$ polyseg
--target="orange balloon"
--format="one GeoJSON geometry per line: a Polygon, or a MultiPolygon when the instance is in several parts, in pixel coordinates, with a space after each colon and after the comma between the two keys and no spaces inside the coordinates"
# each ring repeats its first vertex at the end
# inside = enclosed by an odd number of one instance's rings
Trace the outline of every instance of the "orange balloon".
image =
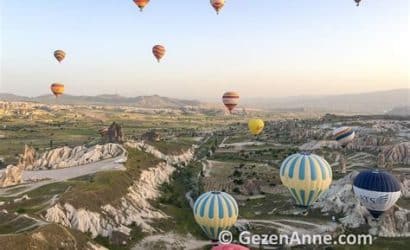
{"type": "Polygon", "coordinates": [[[53,83],[50,88],[52,93],[57,97],[61,96],[64,92],[64,85],[60,83],[53,83]]]}
{"type": "Polygon", "coordinates": [[[160,61],[163,57],[165,55],[166,51],[165,47],[161,45],[155,45],[152,50],[153,53],[158,62],[160,62],[160,61]]]}
{"type": "Polygon", "coordinates": [[[149,0],[133,0],[136,5],[140,8],[140,11],[143,11],[144,7],[146,7],[147,4],[148,6],[149,0]]]}

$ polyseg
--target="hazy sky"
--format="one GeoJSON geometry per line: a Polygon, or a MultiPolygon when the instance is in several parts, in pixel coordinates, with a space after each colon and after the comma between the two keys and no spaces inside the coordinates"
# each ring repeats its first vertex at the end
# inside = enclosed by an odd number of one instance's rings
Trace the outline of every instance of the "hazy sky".
{"type": "Polygon", "coordinates": [[[0,91],[32,96],[48,93],[51,82],[64,82],[68,94],[89,95],[108,93],[116,93],[127,96],[149,94],[189,98],[219,98],[224,90],[236,90],[249,97],[349,93],[409,87],[409,0],[363,0],[361,7],[356,7],[353,0],[228,0],[219,17],[210,6],[208,0],[152,0],[141,14],[131,0],[1,0],[1,72],[0,91]],[[152,46],[158,43],[165,44],[168,53],[160,64],[156,63],[151,53],[152,46]],[[59,66],[52,54],[55,49],[64,49],[67,53],[67,59],[59,66]]]}

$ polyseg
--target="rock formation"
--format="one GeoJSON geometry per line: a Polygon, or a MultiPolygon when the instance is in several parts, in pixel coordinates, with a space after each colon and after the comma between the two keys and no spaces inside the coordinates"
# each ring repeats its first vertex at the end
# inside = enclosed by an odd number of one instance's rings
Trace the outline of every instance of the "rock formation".
{"type": "Polygon", "coordinates": [[[114,143],[122,143],[124,140],[124,135],[121,126],[115,122],[114,122],[109,126],[107,134],[109,142],[114,143]]]}
{"type": "Polygon", "coordinates": [[[399,164],[410,165],[410,142],[403,142],[392,146],[383,151],[385,158],[386,162],[390,162],[395,164],[399,164]]]}
{"type": "Polygon", "coordinates": [[[36,157],[36,153],[35,149],[31,146],[25,145],[24,152],[22,156],[21,154],[19,161],[19,165],[21,165],[25,168],[34,164],[36,157]]]}
{"type": "Polygon", "coordinates": [[[150,142],[157,142],[161,140],[162,140],[161,135],[157,132],[155,130],[151,130],[147,132],[142,135],[141,138],[142,140],[150,142]]]}
{"type": "Polygon", "coordinates": [[[91,163],[102,160],[115,157],[125,153],[125,149],[121,145],[109,143],[104,145],[97,145],[90,148],[83,146],[78,146],[74,148],[66,147],[57,148],[44,153],[40,156],[35,161],[32,165],[25,166],[26,171],[27,170],[52,169],[61,168],[73,167],[91,163]]]}
{"type": "Polygon", "coordinates": [[[385,157],[383,152],[382,152],[378,154],[377,163],[377,167],[380,168],[385,168],[386,166],[385,161],[385,157]]]}
{"type": "Polygon", "coordinates": [[[154,156],[159,159],[165,160],[167,162],[172,165],[179,164],[181,163],[184,164],[192,159],[194,153],[194,149],[190,149],[184,153],[179,155],[168,155],[164,154],[156,149],[156,148],[143,142],[130,141],[125,143],[125,146],[128,147],[132,148],[136,148],[143,151],[153,155],[154,156]]]}
{"type": "Polygon", "coordinates": [[[344,174],[346,173],[346,160],[343,154],[344,153],[341,153],[339,158],[339,162],[340,172],[344,174]]]}
{"type": "Polygon", "coordinates": [[[102,128],[98,130],[98,132],[105,141],[112,143],[122,143],[124,140],[124,136],[122,128],[118,123],[114,122],[108,127],[102,128]]]}
{"type": "Polygon", "coordinates": [[[382,147],[390,145],[392,143],[390,137],[384,136],[365,135],[357,134],[356,138],[352,142],[348,144],[346,148],[350,150],[363,151],[377,151],[382,147]]]}
{"type": "Polygon", "coordinates": [[[247,195],[255,195],[260,194],[261,190],[261,182],[257,180],[251,179],[247,179],[243,185],[241,187],[241,193],[247,195]]]}
{"type": "Polygon", "coordinates": [[[176,169],[173,165],[186,165],[193,157],[193,148],[180,155],[176,155],[172,156],[163,154],[154,148],[141,142],[128,142],[127,146],[136,148],[152,154],[156,157],[166,161],[160,163],[155,167],[142,171],[139,179],[134,181],[133,185],[128,188],[129,192],[121,198],[118,205],[107,204],[101,207],[101,212],[94,212],[86,210],[82,208],[75,208],[69,204],[57,204],[47,210],[45,217],[47,221],[58,223],[78,230],[84,232],[89,232],[93,238],[99,235],[106,237],[112,236],[113,232],[119,232],[129,236],[131,230],[128,226],[134,223],[141,227],[144,232],[153,232],[156,230],[148,223],[155,219],[159,219],[167,217],[163,212],[152,207],[149,201],[159,197],[159,185],[165,182],[168,182],[171,175],[176,169]]]}
{"type": "Polygon", "coordinates": [[[10,165],[9,165],[0,177],[0,187],[5,187],[15,185],[22,183],[22,176],[23,166],[21,165],[16,166],[10,165]]]}
{"type": "MultiPolygon", "coordinates": [[[[410,210],[409,210],[395,206],[388,211],[386,211],[384,215],[382,215],[379,221],[374,220],[365,207],[363,207],[353,193],[353,188],[352,184],[355,177],[359,172],[354,171],[343,178],[333,182],[331,188],[320,197],[318,201],[311,207],[321,209],[321,212],[334,215],[341,214],[345,216],[339,219],[343,226],[350,228],[357,228],[363,225],[368,224],[370,228],[369,233],[380,236],[387,237],[410,237],[410,224],[407,218],[410,216],[410,210]]],[[[408,179],[405,183],[402,179],[402,187],[408,185],[408,179]]],[[[408,189],[404,192],[408,193],[408,189]]]]}

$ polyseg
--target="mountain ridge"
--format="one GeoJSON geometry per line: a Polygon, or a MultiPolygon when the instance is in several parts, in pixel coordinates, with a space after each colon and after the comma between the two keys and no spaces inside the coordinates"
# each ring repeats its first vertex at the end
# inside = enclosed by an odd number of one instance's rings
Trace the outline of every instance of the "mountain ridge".
{"type": "MultiPolygon", "coordinates": [[[[262,109],[267,110],[280,110],[284,111],[289,110],[314,110],[328,112],[350,112],[371,113],[375,114],[386,113],[399,107],[410,107],[410,88],[379,91],[349,94],[306,96],[273,97],[246,97],[242,96],[239,106],[241,107],[262,109]]],[[[58,104],[98,105],[128,106],[146,108],[169,108],[198,107],[215,107],[215,105],[208,102],[159,96],[160,95],[153,95],[130,97],[126,97],[115,94],[104,94],[93,96],[84,96],[64,95],[58,98],[57,103],[53,95],[43,95],[35,97],[27,97],[6,93],[0,93],[0,100],[9,101],[25,101],[49,104],[60,103],[58,104]]]]}

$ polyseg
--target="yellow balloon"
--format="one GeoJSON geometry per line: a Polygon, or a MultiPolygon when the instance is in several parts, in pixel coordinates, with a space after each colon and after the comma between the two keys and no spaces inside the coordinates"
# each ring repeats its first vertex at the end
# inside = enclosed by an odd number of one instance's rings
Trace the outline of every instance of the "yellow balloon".
{"type": "Polygon", "coordinates": [[[248,127],[250,131],[253,135],[257,135],[261,133],[263,131],[264,125],[264,121],[260,119],[250,119],[248,123],[248,127]]]}

